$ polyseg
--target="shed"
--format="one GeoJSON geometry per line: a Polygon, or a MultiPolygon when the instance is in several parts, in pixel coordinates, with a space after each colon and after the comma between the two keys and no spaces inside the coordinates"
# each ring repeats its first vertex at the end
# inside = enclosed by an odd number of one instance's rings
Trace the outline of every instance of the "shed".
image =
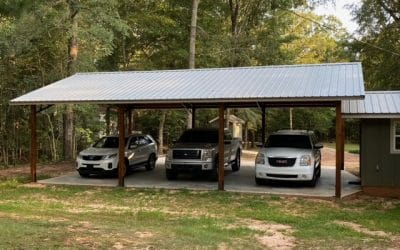
{"type": "MultiPolygon", "coordinates": [[[[243,129],[243,124],[245,124],[245,121],[238,117],[234,115],[229,115],[227,119],[226,114],[224,117],[225,121],[227,120],[227,123],[230,125],[227,127],[232,134],[232,136],[238,138],[242,139],[243,129]]],[[[216,117],[209,121],[209,123],[216,127],[218,126],[218,123],[219,117],[216,117]]]]}
{"type": "Polygon", "coordinates": [[[343,101],[342,112],[344,118],[353,118],[360,119],[360,165],[361,183],[363,191],[368,194],[380,196],[389,196],[400,197],[400,91],[367,91],[364,100],[349,100],[343,101]]]}
{"type": "MultiPolygon", "coordinates": [[[[259,107],[262,111],[263,142],[265,138],[265,109],[269,107],[336,107],[336,166],[335,193],[336,197],[341,197],[341,170],[343,166],[344,145],[343,130],[343,120],[341,114],[341,104],[342,100],[360,99],[364,98],[364,84],[361,63],[349,63],[271,66],[205,69],[122,72],[105,72],[79,73],[38,89],[16,98],[11,101],[11,105],[30,105],[31,111],[30,117],[31,135],[31,164],[32,182],[36,181],[37,142],[36,131],[36,117],[42,105],[91,103],[92,104],[115,105],[118,109],[118,129],[120,138],[119,153],[119,186],[124,186],[124,177],[125,173],[124,156],[125,113],[132,109],[138,109],[183,108],[192,110],[193,117],[192,124],[195,119],[195,110],[201,108],[219,108],[219,151],[224,152],[223,132],[225,123],[224,110],[228,108],[259,107]]],[[[219,168],[218,189],[224,191],[224,168],[219,168]]],[[[223,157],[219,157],[219,166],[224,166],[223,157]]]]}

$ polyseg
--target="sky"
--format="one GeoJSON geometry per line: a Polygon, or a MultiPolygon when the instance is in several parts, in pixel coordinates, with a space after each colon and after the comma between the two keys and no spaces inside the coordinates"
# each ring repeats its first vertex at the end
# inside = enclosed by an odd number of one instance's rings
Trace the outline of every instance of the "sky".
{"type": "Polygon", "coordinates": [[[352,4],[358,4],[362,1],[360,0],[335,0],[336,4],[334,5],[330,3],[331,4],[326,4],[326,6],[320,6],[316,8],[314,12],[319,15],[333,15],[337,17],[343,24],[346,29],[347,29],[349,33],[354,33],[354,32],[358,27],[357,22],[350,20],[354,17],[351,16],[351,10],[347,9],[346,9],[345,5],[352,4]]]}

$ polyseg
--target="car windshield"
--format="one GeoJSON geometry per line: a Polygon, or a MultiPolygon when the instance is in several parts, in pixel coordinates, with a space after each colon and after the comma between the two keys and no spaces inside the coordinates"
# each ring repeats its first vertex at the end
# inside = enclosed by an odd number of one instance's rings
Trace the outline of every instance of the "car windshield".
{"type": "Polygon", "coordinates": [[[265,147],[283,147],[294,148],[311,149],[312,147],[308,136],[306,135],[286,135],[276,134],[270,136],[265,144],[265,147]]]}
{"type": "MultiPolygon", "coordinates": [[[[119,138],[117,137],[104,137],[99,140],[92,146],[95,148],[118,148],[119,144],[119,138]]],[[[127,139],[126,137],[125,140],[125,144],[126,146],[127,139]]]]}
{"type": "Polygon", "coordinates": [[[179,139],[178,142],[183,143],[218,143],[218,131],[209,130],[204,131],[198,130],[190,130],[184,132],[179,139]]]}

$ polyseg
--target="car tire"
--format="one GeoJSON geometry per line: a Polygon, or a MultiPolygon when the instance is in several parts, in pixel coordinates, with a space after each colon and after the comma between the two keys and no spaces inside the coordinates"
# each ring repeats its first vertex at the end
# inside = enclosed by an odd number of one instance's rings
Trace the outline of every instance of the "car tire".
{"type": "Polygon", "coordinates": [[[264,179],[259,178],[255,177],[255,182],[257,185],[261,185],[266,184],[266,180],[264,179]]]}
{"type": "Polygon", "coordinates": [[[170,169],[166,169],[166,178],[169,180],[176,180],[178,176],[178,173],[174,170],[170,169]]]}
{"type": "Polygon", "coordinates": [[[234,161],[233,162],[231,167],[233,172],[238,171],[239,171],[240,167],[241,156],[240,151],[239,149],[236,153],[236,157],[234,161]]]}
{"type": "Polygon", "coordinates": [[[307,183],[309,187],[315,187],[317,182],[318,177],[317,176],[316,170],[314,170],[313,176],[312,180],[307,183]]]}
{"type": "Polygon", "coordinates": [[[79,175],[83,178],[88,178],[90,175],[91,174],[79,172],[79,175]]]}
{"type": "Polygon", "coordinates": [[[148,159],[145,167],[147,171],[150,171],[154,169],[156,164],[156,158],[154,154],[151,154],[148,159]]]}
{"type": "Polygon", "coordinates": [[[317,177],[320,178],[321,176],[321,164],[319,164],[318,168],[316,169],[318,169],[317,173],[317,177]]]}
{"type": "Polygon", "coordinates": [[[218,168],[219,162],[218,157],[216,157],[215,160],[214,167],[211,172],[210,175],[210,180],[213,181],[218,181],[219,174],[218,169],[219,171],[219,166],[218,168]]]}

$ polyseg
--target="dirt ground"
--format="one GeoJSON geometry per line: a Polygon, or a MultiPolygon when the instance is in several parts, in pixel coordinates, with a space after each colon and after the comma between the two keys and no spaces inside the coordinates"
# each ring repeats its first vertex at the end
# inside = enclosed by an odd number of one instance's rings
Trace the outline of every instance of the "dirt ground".
{"type": "MultiPolygon", "coordinates": [[[[39,163],[37,169],[37,175],[39,179],[42,177],[52,177],[61,175],[66,173],[75,171],[75,167],[74,162],[62,162],[58,163],[39,163]]],[[[19,166],[0,169],[0,180],[16,178],[30,178],[30,164],[17,165],[19,166]]],[[[358,176],[359,174],[359,155],[345,152],[345,169],[350,172],[358,176]]],[[[322,166],[335,166],[335,161],[336,157],[335,150],[330,148],[322,148],[322,166]]],[[[248,160],[254,161],[257,153],[258,148],[253,150],[245,150],[243,153],[242,158],[248,160]]]]}
{"type": "MultiPolygon", "coordinates": [[[[60,162],[58,163],[50,163],[38,164],[37,169],[37,175],[40,179],[40,177],[53,177],[61,175],[70,172],[75,171],[75,166],[73,162],[60,162]]],[[[0,180],[16,178],[30,178],[30,165],[28,164],[18,165],[15,167],[4,168],[0,169],[0,180]]]]}
{"type": "MultiPolygon", "coordinates": [[[[344,166],[345,164],[345,170],[346,170],[358,176],[359,176],[360,167],[360,163],[359,154],[354,154],[345,152],[344,157],[345,157],[345,161],[344,166]]],[[[325,166],[335,166],[336,158],[336,150],[331,148],[323,148],[321,153],[322,155],[322,165],[325,166]]]]}

